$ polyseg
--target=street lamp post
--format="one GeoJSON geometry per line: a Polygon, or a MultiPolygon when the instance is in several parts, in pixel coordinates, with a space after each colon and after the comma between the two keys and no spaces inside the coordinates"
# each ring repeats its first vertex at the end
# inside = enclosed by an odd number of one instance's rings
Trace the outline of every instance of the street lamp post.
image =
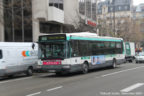
{"type": "Polygon", "coordinates": [[[15,28],[14,21],[14,1],[13,0],[11,1],[12,5],[12,40],[14,43],[15,39],[15,30],[14,26],[15,28]]]}
{"type": "Polygon", "coordinates": [[[21,12],[22,16],[22,42],[24,42],[24,39],[25,38],[24,34],[25,36],[24,31],[24,2],[25,1],[21,0],[21,10],[22,14],[21,12]]]}
{"type": "Polygon", "coordinates": [[[114,26],[113,24],[114,30],[113,28],[114,36],[116,36],[116,30],[115,26],[116,28],[115,23],[115,0],[113,0],[113,20],[114,26]]]}

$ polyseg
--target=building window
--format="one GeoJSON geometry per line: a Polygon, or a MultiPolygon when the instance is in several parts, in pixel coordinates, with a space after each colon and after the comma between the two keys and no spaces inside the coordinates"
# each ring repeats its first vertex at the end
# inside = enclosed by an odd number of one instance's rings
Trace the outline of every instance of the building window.
{"type": "Polygon", "coordinates": [[[96,20],[96,0],[92,0],[92,18],[95,22],[96,20]]]}
{"type": "Polygon", "coordinates": [[[91,0],[86,0],[86,16],[89,18],[93,17],[92,16],[92,10],[90,9],[92,9],[91,5],[92,7],[91,2],[91,0]]]}
{"type": "Polygon", "coordinates": [[[62,10],[63,10],[63,0],[49,0],[49,6],[53,6],[62,10]]]}
{"type": "Polygon", "coordinates": [[[3,4],[5,5],[4,8],[4,21],[5,41],[8,42],[31,42],[32,40],[32,1],[30,0],[3,0],[3,4]]]}
{"type": "Polygon", "coordinates": [[[121,6],[119,6],[119,11],[121,11],[121,6]]]}
{"type": "Polygon", "coordinates": [[[61,27],[59,24],[48,23],[42,22],[40,24],[40,32],[43,33],[60,33],[61,27]]]}
{"type": "Polygon", "coordinates": [[[128,6],[125,6],[125,10],[128,10],[128,6]]]}
{"type": "Polygon", "coordinates": [[[111,12],[113,12],[113,8],[112,7],[110,8],[111,12]]]}
{"type": "Polygon", "coordinates": [[[82,13],[80,14],[85,15],[85,0],[79,0],[79,13],[82,13]]]}

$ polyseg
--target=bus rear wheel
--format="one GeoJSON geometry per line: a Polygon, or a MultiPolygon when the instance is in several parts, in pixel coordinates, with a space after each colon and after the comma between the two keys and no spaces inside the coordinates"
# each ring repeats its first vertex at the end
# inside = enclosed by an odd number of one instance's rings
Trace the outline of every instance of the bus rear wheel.
{"type": "Polygon", "coordinates": [[[111,67],[113,68],[113,69],[117,67],[116,60],[113,60],[113,63],[111,67]]]}
{"type": "Polygon", "coordinates": [[[82,73],[84,74],[88,73],[88,64],[84,63],[82,66],[82,73]]]}

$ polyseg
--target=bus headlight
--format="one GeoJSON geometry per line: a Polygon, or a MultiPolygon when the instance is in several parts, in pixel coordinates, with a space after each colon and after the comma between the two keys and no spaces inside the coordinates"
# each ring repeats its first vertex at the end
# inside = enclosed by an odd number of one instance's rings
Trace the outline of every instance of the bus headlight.
{"type": "Polygon", "coordinates": [[[42,65],[43,63],[40,59],[38,62],[38,65],[42,65]]]}

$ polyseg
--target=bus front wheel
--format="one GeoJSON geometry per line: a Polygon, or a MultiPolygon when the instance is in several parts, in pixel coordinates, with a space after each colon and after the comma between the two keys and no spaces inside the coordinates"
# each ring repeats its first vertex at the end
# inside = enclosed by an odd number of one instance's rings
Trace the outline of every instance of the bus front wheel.
{"type": "Polygon", "coordinates": [[[58,72],[54,73],[58,76],[60,76],[64,74],[61,72],[58,72]]]}

